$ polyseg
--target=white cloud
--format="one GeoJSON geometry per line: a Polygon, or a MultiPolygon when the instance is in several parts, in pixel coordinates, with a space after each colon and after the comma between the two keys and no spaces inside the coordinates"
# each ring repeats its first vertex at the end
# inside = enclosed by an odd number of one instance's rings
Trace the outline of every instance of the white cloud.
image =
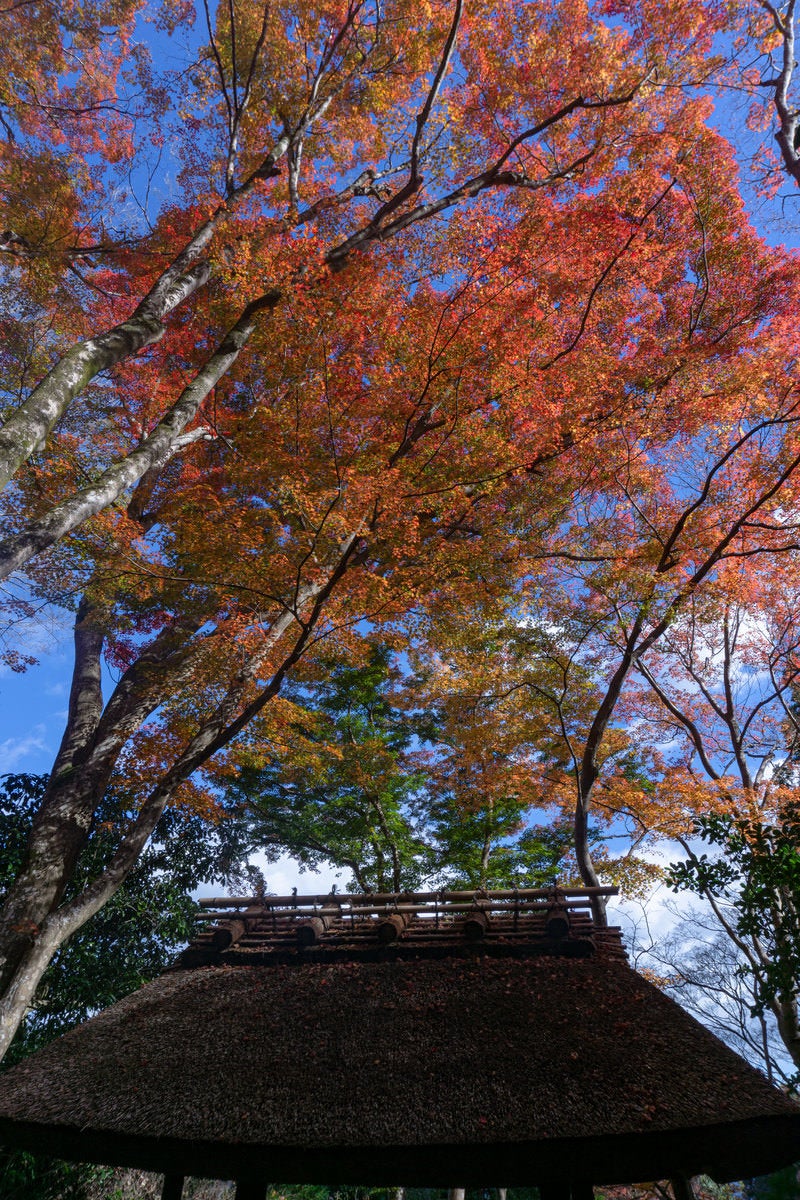
{"type": "Polygon", "coordinates": [[[267,862],[259,855],[255,855],[251,861],[264,872],[267,882],[268,890],[275,895],[289,895],[293,888],[297,888],[299,894],[328,894],[335,883],[338,891],[343,891],[349,872],[339,869],[328,863],[322,865],[318,871],[312,872],[306,869],[301,875],[299,864],[289,856],[283,856],[274,863],[267,862]]]}
{"type": "Polygon", "coordinates": [[[634,956],[647,951],[666,939],[700,902],[697,897],[687,892],[676,894],[660,883],[643,902],[618,897],[610,900],[607,911],[609,923],[621,926],[623,937],[629,950],[634,956]]]}
{"type": "Polygon", "coordinates": [[[37,723],[27,735],[17,738],[8,738],[0,743],[0,774],[17,771],[24,765],[26,758],[35,757],[40,753],[48,751],[45,736],[45,726],[37,723]]]}
{"type": "MultiPolygon", "coordinates": [[[[330,893],[332,886],[336,885],[337,891],[342,892],[349,873],[326,863],[317,871],[304,870],[301,874],[300,865],[290,856],[283,856],[274,862],[268,862],[263,854],[254,854],[249,861],[262,871],[266,879],[269,893],[276,895],[290,895],[295,887],[299,895],[319,894],[324,895],[330,893]]],[[[216,887],[203,885],[196,894],[197,898],[219,895],[220,889],[216,887]]]]}

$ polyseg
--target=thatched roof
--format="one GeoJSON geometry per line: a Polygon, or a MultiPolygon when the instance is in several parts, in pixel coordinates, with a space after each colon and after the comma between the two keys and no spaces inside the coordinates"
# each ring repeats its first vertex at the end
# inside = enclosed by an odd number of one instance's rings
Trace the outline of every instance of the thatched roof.
{"type": "Polygon", "coordinates": [[[142,989],[0,1077],[0,1139],[45,1153],[219,1178],[258,1177],[283,1182],[505,1186],[573,1179],[602,1184],[702,1173],[726,1180],[766,1172],[800,1157],[800,1110],[680,1008],[618,958],[598,950],[586,957],[550,954],[492,956],[476,948],[467,956],[402,958],[386,950],[384,960],[208,966],[172,972],[142,989]]]}

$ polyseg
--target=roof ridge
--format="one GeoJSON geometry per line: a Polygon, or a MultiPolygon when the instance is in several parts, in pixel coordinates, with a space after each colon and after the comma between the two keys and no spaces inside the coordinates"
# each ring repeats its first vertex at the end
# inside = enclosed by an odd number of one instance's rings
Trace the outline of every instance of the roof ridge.
{"type": "Polygon", "coordinates": [[[549,954],[561,957],[588,957],[597,953],[625,959],[620,928],[599,923],[592,902],[599,896],[618,895],[618,888],[552,888],[452,891],[418,893],[342,894],[210,898],[201,902],[204,925],[176,963],[181,968],[228,962],[268,964],[315,961],[375,961],[386,957],[435,958],[481,953],[495,957],[549,954]]]}

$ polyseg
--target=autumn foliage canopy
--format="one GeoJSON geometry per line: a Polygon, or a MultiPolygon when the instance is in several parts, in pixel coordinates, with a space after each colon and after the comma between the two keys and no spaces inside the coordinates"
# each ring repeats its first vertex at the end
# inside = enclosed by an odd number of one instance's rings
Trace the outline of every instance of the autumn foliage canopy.
{"type": "Polygon", "coordinates": [[[358,662],[365,630],[410,653],[461,734],[458,755],[475,765],[494,736],[539,798],[576,818],[576,868],[587,883],[597,879],[587,840],[592,797],[648,827],[681,825],[702,791],[684,770],[680,812],[631,765],[629,723],[650,704],[638,665],[657,653],[656,677],[701,598],[712,621],[732,601],[768,606],[766,562],[792,563],[800,451],[796,337],[800,286],[793,254],[771,248],[754,232],[738,189],[736,151],[711,124],[713,88],[735,78],[742,89],[757,88],[741,69],[743,46],[770,54],[778,36],[760,9],[743,15],[711,2],[413,0],[192,4],[34,2],[0,9],[3,224],[0,465],[6,661],[15,670],[32,664],[15,631],[51,603],[75,611],[75,671],[67,726],[24,865],[0,924],[8,1033],[55,948],[113,895],[169,803],[213,815],[219,787],[278,747],[291,754],[294,711],[280,687],[335,655],[358,662]],[[61,900],[103,795],[124,786],[136,801],[120,821],[116,856],[76,899],[61,900]],[[101,691],[101,661],[115,673],[110,695],[101,691]],[[506,702],[491,719],[474,697],[506,702]]]}

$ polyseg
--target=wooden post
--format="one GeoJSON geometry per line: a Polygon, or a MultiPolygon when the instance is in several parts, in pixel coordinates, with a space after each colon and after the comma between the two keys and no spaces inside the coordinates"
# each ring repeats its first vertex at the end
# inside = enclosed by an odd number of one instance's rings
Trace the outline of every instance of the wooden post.
{"type": "Polygon", "coordinates": [[[248,1180],[239,1180],[236,1185],[235,1200],[265,1200],[267,1186],[265,1182],[248,1180]]]}
{"type": "Polygon", "coordinates": [[[556,940],[561,940],[569,935],[570,927],[570,921],[568,911],[566,905],[555,905],[549,910],[546,920],[546,932],[547,936],[556,940]]]}
{"type": "Polygon", "coordinates": [[[594,1200],[594,1187],[589,1183],[579,1182],[572,1184],[572,1200],[594,1200]]]}
{"type": "Polygon", "coordinates": [[[181,1200],[183,1191],[184,1177],[176,1175],[165,1175],[162,1189],[161,1200],[181,1200]]]}
{"type": "Polygon", "coordinates": [[[538,1188],[540,1196],[540,1200],[570,1200],[571,1196],[571,1188],[567,1181],[553,1183],[539,1184],[538,1188]]]}

